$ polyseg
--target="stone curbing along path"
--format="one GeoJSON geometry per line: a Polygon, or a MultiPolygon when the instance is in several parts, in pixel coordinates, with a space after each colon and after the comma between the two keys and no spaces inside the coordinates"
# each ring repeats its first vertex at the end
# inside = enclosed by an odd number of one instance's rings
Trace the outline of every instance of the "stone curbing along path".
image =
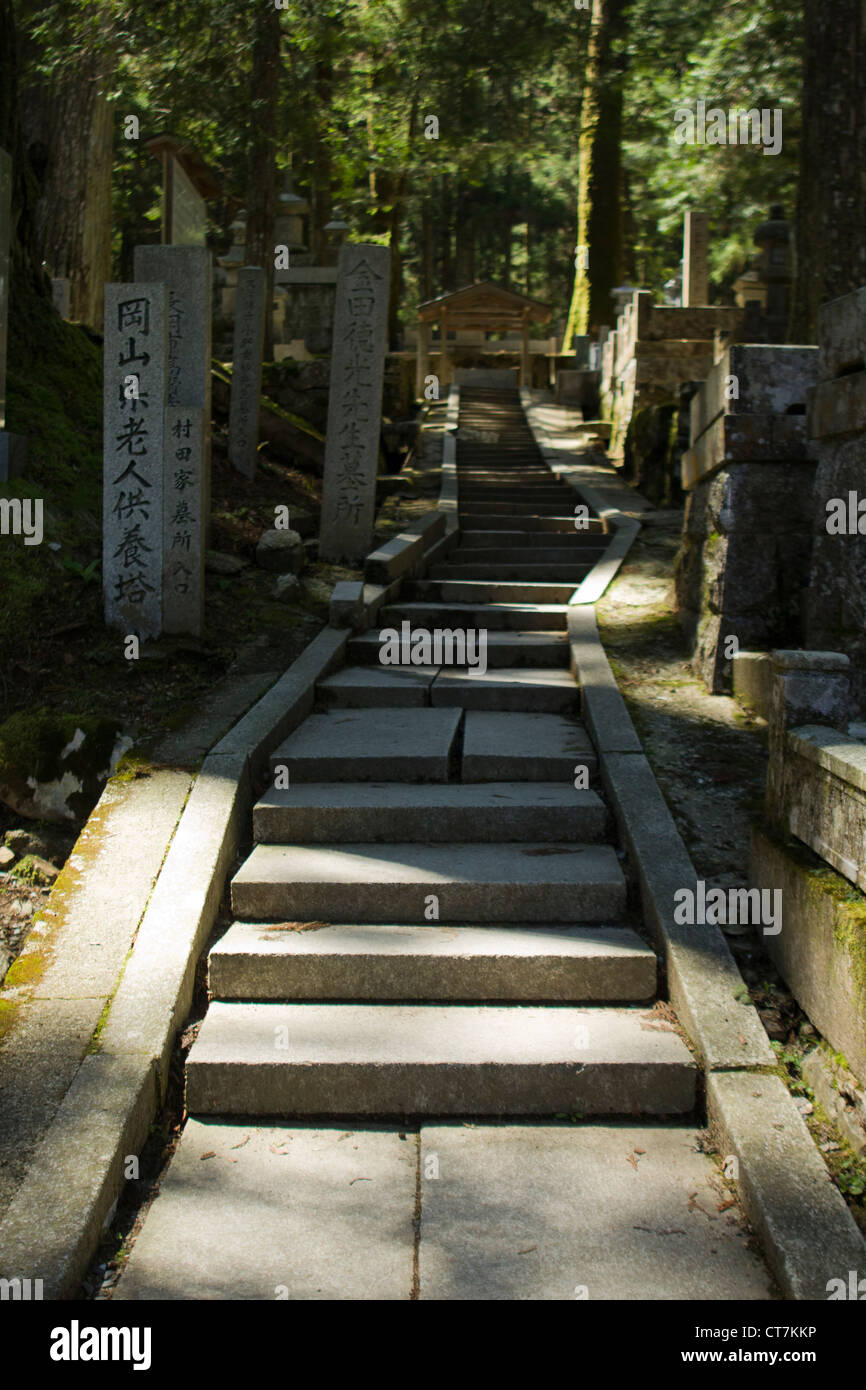
{"type": "Polygon", "coordinates": [[[120,1299],[183,1298],[768,1298],[774,1291],[693,1124],[698,1068],[665,1012],[652,1009],[658,962],[626,913],[625,882],[597,772],[599,758],[578,717],[568,599],[608,547],[599,517],[583,538],[574,528],[575,493],[546,469],[515,398],[462,389],[455,469],[460,526],[456,547],[378,613],[381,626],[462,624],[505,634],[507,659],[485,671],[378,667],[376,640],[351,638],[348,668],[317,685],[320,708],[277,750],[271,765],[289,769],[289,787],[273,785],[254,810],[254,850],[232,885],[236,922],[211,952],[208,981],[213,999],[187,1063],[187,1129],[113,1296],[120,1299]],[[578,1127],[555,1122],[576,1113],[596,1120],[578,1127]],[[496,446],[474,443],[477,430],[499,434],[496,446]],[[483,814],[483,839],[471,832],[483,814]]]}

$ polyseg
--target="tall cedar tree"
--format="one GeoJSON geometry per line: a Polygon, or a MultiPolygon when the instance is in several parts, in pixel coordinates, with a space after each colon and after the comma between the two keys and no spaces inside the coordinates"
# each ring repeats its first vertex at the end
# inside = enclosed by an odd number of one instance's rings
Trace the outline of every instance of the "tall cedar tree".
{"type": "Polygon", "coordinates": [[[816,342],[818,305],[866,284],[866,38],[866,0],[834,0],[831,6],[820,0],[805,0],[805,29],[799,186],[795,234],[795,281],[788,341],[803,343],[816,342]]]}
{"type": "Polygon", "coordinates": [[[264,358],[269,361],[273,356],[273,316],[271,311],[274,289],[274,229],[276,213],[276,153],[278,141],[281,11],[274,6],[259,3],[254,23],[251,85],[250,153],[247,189],[246,264],[263,267],[266,275],[264,358]]]}
{"type": "Polygon", "coordinates": [[[574,286],[564,345],[570,344],[572,335],[597,331],[601,325],[611,323],[613,308],[610,293],[620,278],[622,261],[621,140],[625,60],[615,46],[626,32],[628,0],[594,0],[581,122],[577,244],[580,251],[587,249],[588,257],[581,255],[576,260],[574,286]]]}

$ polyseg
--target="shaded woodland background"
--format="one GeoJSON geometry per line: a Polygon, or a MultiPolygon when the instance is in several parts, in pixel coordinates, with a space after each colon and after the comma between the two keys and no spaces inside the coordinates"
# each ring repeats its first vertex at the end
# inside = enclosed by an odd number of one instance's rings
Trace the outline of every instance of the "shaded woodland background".
{"type": "Polygon", "coordinates": [[[418,301],[484,277],[550,302],[561,319],[571,307],[575,244],[590,244],[596,274],[583,310],[594,323],[609,317],[609,286],[622,280],[657,289],[678,270],[683,211],[698,205],[711,215],[714,296],[723,299],[752,250],[751,232],[775,201],[797,215],[797,251],[802,271],[794,322],[799,340],[809,337],[817,301],[866,280],[862,239],[845,231],[844,203],[863,176],[863,1],[771,0],[594,0],[593,15],[564,0],[288,0],[279,9],[268,0],[153,0],[132,9],[116,0],[75,0],[48,7],[26,0],[13,0],[0,0],[3,46],[1,142],[17,153],[19,233],[50,273],[73,276],[73,316],[98,328],[102,282],[131,274],[132,247],[159,226],[159,163],[142,148],[144,139],[166,129],[196,145],[222,179],[227,199],[211,206],[213,246],[226,246],[233,209],[248,208],[248,259],[272,268],[272,229],[281,175],[291,153],[298,191],[311,201],[311,249],[321,256],[325,226],[337,205],[358,238],[387,240],[393,249],[392,341],[418,301]],[[679,146],[673,143],[673,109],[701,98],[725,108],[782,107],[785,143],[778,157],[763,157],[760,148],[679,146]],[[123,138],[126,116],[139,117],[141,140],[123,138]],[[438,141],[423,138],[428,114],[440,120],[438,141]]]}

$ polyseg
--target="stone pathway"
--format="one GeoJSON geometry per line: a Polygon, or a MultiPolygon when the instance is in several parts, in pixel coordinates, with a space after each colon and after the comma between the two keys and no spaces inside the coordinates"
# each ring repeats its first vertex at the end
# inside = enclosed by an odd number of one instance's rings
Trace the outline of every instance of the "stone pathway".
{"type": "Polygon", "coordinates": [[[318,707],[273,755],[274,770],[289,769],[290,786],[269,791],[254,810],[254,849],[231,885],[235,923],[210,954],[211,1004],[187,1063],[187,1107],[192,1117],[113,1296],[122,1299],[363,1299],[768,1298],[772,1284],[695,1125],[697,1066],[665,1010],[656,1010],[657,960],[629,915],[625,879],[568,663],[565,604],[607,543],[600,519],[576,531],[574,491],[551,474],[538,453],[514,392],[463,391],[458,439],[461,542],[425,579],[405,584],[399,602],[379,615],[382,628],[487,629],[489,670],[381,666],[378,633],[352,639],[349,667],[320,683],[318,707]]]}

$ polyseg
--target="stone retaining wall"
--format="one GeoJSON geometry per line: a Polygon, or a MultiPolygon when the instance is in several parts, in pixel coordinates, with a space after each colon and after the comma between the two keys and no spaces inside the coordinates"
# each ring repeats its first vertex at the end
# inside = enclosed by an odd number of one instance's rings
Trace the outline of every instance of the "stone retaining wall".
{"type": "Polygon", "coordinates": [[[866,496],[866,294],[866,287],[823,305],[819,311],[820,358],[817,384],[808,399],[808,429],[817,461],[814,498],[812,562],[806,620],[807,645],[846,652],[852,659],[852,697],[855,711],[866,716],[866,553],[866,516],[857,516],[857,502],[866,496]],[[845,503],[848,516],[844,533],[827,529],[834,525],[827,508],[834,500],[845,503]]]}
{"type": "Polygon", "coordinates": [[[714,693],[730,689],[731,658],[736,647],[758,649],[799,643],[803,595],[808,577],[811,536],[814,465],[809,456],[805,422],[805,397],[817,371],[818,348],[751,345],[738,345],[727,349],[691,402],[691,443],[682,460],[682,484],[688,493],[682,543],[676,564],[676,591],[681,622],[692,648],[694,668],[714,693]]]}

